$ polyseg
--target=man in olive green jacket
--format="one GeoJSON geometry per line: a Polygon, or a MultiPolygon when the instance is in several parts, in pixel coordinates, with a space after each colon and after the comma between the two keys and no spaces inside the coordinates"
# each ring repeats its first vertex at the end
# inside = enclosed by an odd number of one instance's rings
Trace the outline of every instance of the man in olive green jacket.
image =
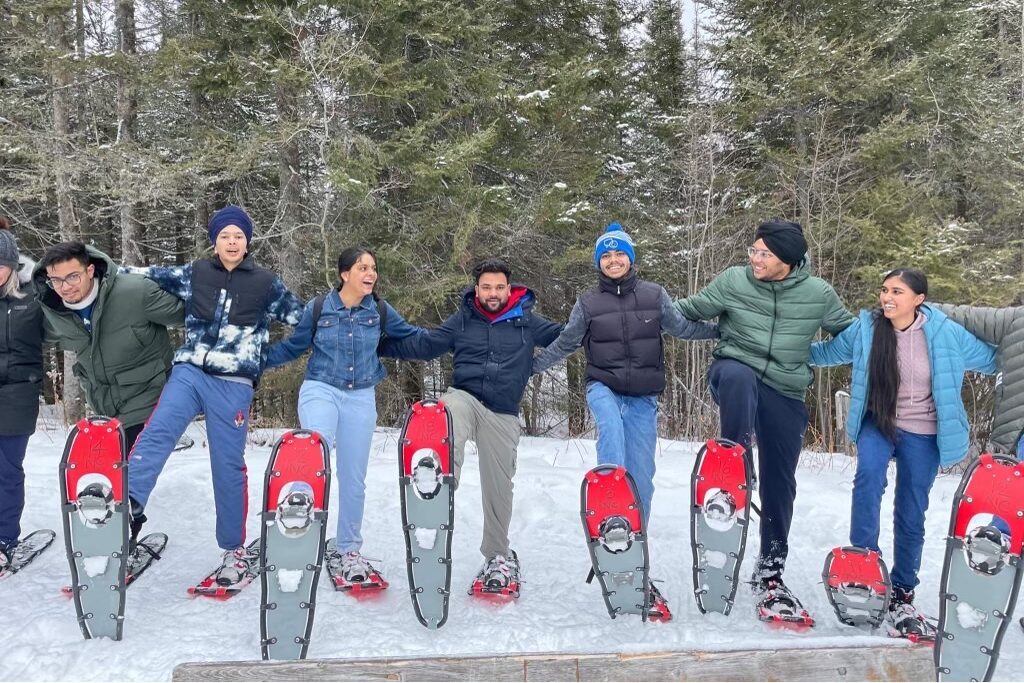
{"type": "Polygon", "coordinates": [[[711,394],[720,408],[721,436],[750,449],[754,435],[757,439],[761,505],[760,552],[755,569],[756,589],[762,593],[758,607],[763,619],[786,601],[798,603],[782,582],[796,490],[795,473],[808,418],[804,399],[813,375],[808,363],[810,344],[821,328],[835,336],[855,320],[828,283],[812,275],[806,260],[807,245],[800,224],[774,220],[758,226],[753,245],[748,250],[750,265],[730,267],[712,280],[702,291],[674,303],[683,315],[692,320],[718,319],[720,337],[708,375],[711,394]]]}
{"type": "Polygon", "coordinates": [[[153,282],[139,275],[119,274],[117,265],[107,256],[93,247],[77,242],[65,242],[49,248],[32,273],[36,296],[42,305],[46,341],[77,354],[77,361],[73,369],[82,386],[89,407],[94,413],[119,418],[125,430],[126,447],[129,452],[158,400],[170,370],[173,351],[166,326],[182,326],[184,321],[184,308],[180,299],[163,291],[153,282]]]}

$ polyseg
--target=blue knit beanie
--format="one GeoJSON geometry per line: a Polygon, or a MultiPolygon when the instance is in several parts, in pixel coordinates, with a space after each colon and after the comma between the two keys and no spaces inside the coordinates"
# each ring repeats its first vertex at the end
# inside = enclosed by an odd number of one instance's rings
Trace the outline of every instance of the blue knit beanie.
{"type": "Polygon", "coordinates": [[[600,260],[602,255],[608,251],[621,251],[627,254],[631,265],[635,263],[635,255],[633,242],[629,235],[623,230],[621,225],[617,223],[612,223],[607,227],[606,232],[597,239],[595,246],[595,266],[600,271],[600,260]]]}
{"type": "Polygon", "coordinates": [[[252,241],[253,225],[251,219],[244,209],[236,205],[228,205],[216,212],[210,220],[208,226],[208,233],[211,243],[215,243],[218,235],[221,230],[229,225],[235,225],[241,229],[245,235],[248,243],[252,241]]]}

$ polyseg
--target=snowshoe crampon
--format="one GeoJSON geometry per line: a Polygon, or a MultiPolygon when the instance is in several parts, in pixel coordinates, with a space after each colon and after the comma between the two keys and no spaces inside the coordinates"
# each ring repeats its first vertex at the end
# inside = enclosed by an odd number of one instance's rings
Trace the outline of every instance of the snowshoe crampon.
{"type": "Polygon", "coordinates": [[[79,421],[69,434],[59,472],[65,542],[71,571],[71,589],[78,620],[85,638],[106,637],[120,641],[123,628],[129,537],[128,488],[124,433],[118,419],[94,416],[79,421]]]}
{"type": "Polygon", "coordinates": [[[1015,606],[1022,578],[1021,551],[1024,540],[1024,464],[1011,457],[986,453],[970,464],[964,475],[953,501],[940,589],[940,608],[935,656],[938,681],[990,680],[995,671],[1001,643],[1015,606]],[[999,530],[989,525],[992,516],[1005,521],[1010,531],[1009,539],[1003,539],[999,530]]]}
{"type": "Polygon", "coordinates": [[[454,513],[454,487],[451,416],[442,401],[426,400],[414,404],[408,412],[399,443],[399,481],[403,530],[406,543],[407,571],[412,602],[417,619],[426,627],[432,629],[440,628],[447,621],[451,580],[451,550],[454,513]]]}
{"type": "Polygon", "coordinates": [[[743,446],[724,439],[711,439],[704,444],[697,455],[691,479],[691,539],[694,591],[698,607],[702,613],[717,612],[728,615],[734,603],[740,569],[745,549],[750,514],[753,476],[751,462],[743,446]]]}
{"type": "Polygon", "coordinates": [[[877,551],[852,546],[833,549],[827,556],[822,573],[826,594],[840,622],[857,627],[877,628],[884,622],[889,606],[892,589],[887,567],[877,551]]]}
{"type": "Polygon", "coordinates": [[[650,590],[649,571],[649,557],[641,505],[634,481],[624,467],[612,465],[599,465],[586,474],[581,485],[581,516],[586,540],[592,563],[592,576],[598,577],[609,614],[613,619],[621,614],[639,614],[645,622],[650,615],[652,597],[661,595],[650,590]]]}
{"type": "Polygon", "coordinates": [[[330,482],[330,463],[328,449],[318,433],[304,430],[283,433],[274,447],[265,475],[259,564],[261,579],[261,646],[263,660],[305,659],[314,620],[317,587],[324,556],[330,482]]]}

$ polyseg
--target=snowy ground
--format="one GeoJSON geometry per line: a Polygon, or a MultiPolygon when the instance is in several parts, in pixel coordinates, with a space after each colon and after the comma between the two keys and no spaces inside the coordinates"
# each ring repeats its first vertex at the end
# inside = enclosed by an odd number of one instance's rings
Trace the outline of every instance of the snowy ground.
{"type": "MultiPolygon", "coordinates": [[[[819,624],[806,635],[768,629],[754,617],[752,595],[741,588],[732,616],[700,615],[692,597],[687,494],[696,444],[661,441],[651,524],[652,570],[676,617],[670,624],[642,624],[639,618],[609,619],[597,586],[583,583],[589,564],[577,509],[581,476],[595,464],[594,441],[524,438],[520,445],[512,542],[523,564],[523,592],[517,603],[498,605],[473,599],[464,593],[482,561],[478,550],[481,534],[480,492],[475,452],[468,452],[462,485],[457,493],[452,600],[447,624],[439,631],[427,631],[416,621],[407,592],[397,487],[396,432],[382,429],[375,435],[368,478],[364,554],[377,559],[392,587],[375,599],[359,601],[331,590],[322,580],[309,657],[321,658],[551,652],[623,652],[823,647],[891,642],[838,624],[821,589],[820,572],[826,551],[846,542],[853,469],[847,457],[805,453],[799,473],[799,487],[787,579],[819,624]]],[[[60,594],[69,574],[61,538],[26,571],[0,583],[5,628],[0,680],[167,680],[178,662],[206,660],[259,660],[259,583],[226,603],[186,597],[186,589],[216,564],[220,555],[213,538],[212,493],[204,432],[193,424],[194,448],[173,454],[149,504],[147,532],[166,531],[171,539],[164,558],[129,590],[123,641],[83,640],[71,602],[60,594]]],[[[34,435],[26,461],[27,495],[23,529],[60,528],[57,473],[65,432],[52,427],[34,435]]],[[[957,478],[941,475],[934,488],[918,605],[937,615],[942,542],[957,478]]],[[[1024,635],[1015,622],[1008,630],[995,680],[1019,679],[1024,663],[1024,635]]],[[[270,448],[253,446],[248,451],[251,511],[259,508],[261,482],[270,448]]],[[[891,548],[891,496],[885,499],[882,548],[891,548]]],[[[753,527],[743,571],[746,578],[759,536],[753,527]]],[[[258,533],[258,519],[249,519],[250,539],[258,533]]]]}

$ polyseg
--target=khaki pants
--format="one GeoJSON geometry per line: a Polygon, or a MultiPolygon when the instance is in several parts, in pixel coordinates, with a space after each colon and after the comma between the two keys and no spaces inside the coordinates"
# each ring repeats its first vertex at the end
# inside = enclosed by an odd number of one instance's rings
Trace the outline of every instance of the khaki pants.
{"type": "Polygon", "coordinates": [[[454,442],[454,474],[458,482],[464,458],[465,443],[470,440],[476,442],[479,458],[484,521],[482,543],[480,549],[484,557],[488,559],[499,554],[509,556],[508,531],[511,519],[513,503],[513,482],[517,461],[517,447],[521,432],[518,416],[496,413],[488,409],[477,399],[465,391],[449,388],[440,399],[448,406],[452,418],[454,442]]]}

